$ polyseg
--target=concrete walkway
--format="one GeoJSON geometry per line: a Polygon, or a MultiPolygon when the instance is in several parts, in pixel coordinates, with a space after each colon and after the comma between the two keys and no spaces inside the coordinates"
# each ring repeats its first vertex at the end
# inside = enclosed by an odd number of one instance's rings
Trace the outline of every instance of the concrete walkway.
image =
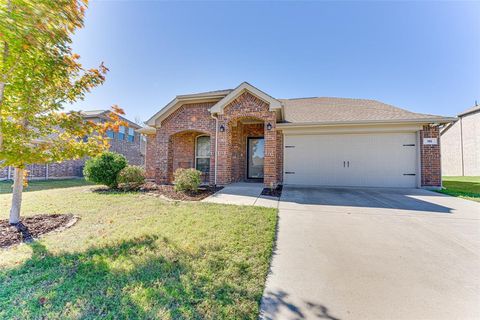
{"type": "Polygon", "coordinates": [[[205,202],[226,204],[245,205],[250,205],[277,208],[278,206],[278,199],[274,197],[262,196],[261,193],[264,187],[262,183],[255,183],[240,182],[236,183],[233,183],[226,186],[218,192],[201,201],[205,202]]]}
{"type": "Polygon", "coordinates": [[[373,319],[377,320],[384,319],[480,319],[480,203],[417,189],[356,189],[326,188],[295,188],[286,186],[283,191],[279,207],[279,227],[276,246],[261,305],[261,319],[373,319]]]}

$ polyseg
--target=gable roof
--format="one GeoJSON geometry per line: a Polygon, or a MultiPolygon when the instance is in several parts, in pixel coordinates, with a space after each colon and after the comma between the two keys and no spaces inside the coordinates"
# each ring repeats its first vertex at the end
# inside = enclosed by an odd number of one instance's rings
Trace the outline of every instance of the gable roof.
{"type": "Polygon", "coordinates": [[[145,123],[149,126],[154,127],[158,121],[159,122],[175,111],[178,108],[182,105],[186,103],[203,102],[215,101],[219,101],[233,91],[233,89],[226,89],[224,90],[220,90],[191,94],[182,95],[178,95],[164,107],[155,114],[149,119],[145,123]]]}
{"type": "Polygon", "coordinates": [[[301,98],[297,99],[276,99],[248,83],[244,82],[234,89],[228,89],[176,96],[175,98],[146,122],[146,126],[158,127],[161,122],[183,104],[199,102],[216,102],[210,109],[211,114],[222,114],[225,107],[232,101],[246,91],[269,104],[270,110],[277,112],[277,121],[281,121],[283,125],[306,124],[363,123],[382,123],[405,122],[428,123],[448,123],[456,120],[456,118],[449,118],[436,115],[416,113],[374,100],[326,97],[301,98]]]}
{"type": "Polygon", "coordinates": [[[255,96],[260,99],[268,103],[269,105],[270,111],[281,109],[282,106],[280,101],[272,97],[264,92],[253,86],[247,82],[243,82],[210,109],[210,113],[217,113],[222,114],[225,107],[232,101],[242,94],[247,91],[255,96]]]}
{"type": "Polygon", "coordinates": [[[279,99],[282,103],[284,107],[284,123],[328,123],[343,122],[347,123],[370,122],[414,121],[419,120],[437,121],[441,122],[445,120],[445,117],[435,115],[416,113],[374,100],[327,97],[316,97],[312,98],[288,99],[279,99]]]}
{"type": "Polygon", "coordinates": [[[459,114],[457,115],[459,116],[463,116],[480,111],[480,106],[478,105],[472,107],[467,109],[459,114]]]}
{"type": "MultiPolygon", "coordinates": [[[[106,119],[107,115],[107,114],[111,112],[110,110],[89,110],[85,111],[81,111],[82,116],[87,119],[94,118],[99,118],[106,119]]],[[[118,115],[118,117],[129,124],[129,128],[130,127],[137,129],[141,128],[141,126],[132,121],[131,121],[120,115],[118,115]]]]}
{"type": "Polygon", "coordinates": [[[81,111],[82,115],[86,118],[91,117],[97,117],[105,114],[108,110],[87,110],[85,111],[81,111]]]}

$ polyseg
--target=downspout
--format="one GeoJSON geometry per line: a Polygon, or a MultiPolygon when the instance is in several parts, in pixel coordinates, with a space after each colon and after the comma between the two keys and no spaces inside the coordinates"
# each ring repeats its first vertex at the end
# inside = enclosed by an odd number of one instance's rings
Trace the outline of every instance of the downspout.
{"type": "Polygon", "coordinates": [[[214,170],[214,186],[218,185],[217,184],[217,156],[218,138],[218,116],[217,116],[213,114],[211,115],[215,120],[215,150],[214,157],[215,161],[214,170]]]}
{"type": "Polygon", "coordinates": [[[462,176],[465,176],[464,163],[464,151],[463,134],[463,123],[462,118],[461,116],[459,120],[460,124],[460,134],[461,152],[461,162],[462,176]]]}

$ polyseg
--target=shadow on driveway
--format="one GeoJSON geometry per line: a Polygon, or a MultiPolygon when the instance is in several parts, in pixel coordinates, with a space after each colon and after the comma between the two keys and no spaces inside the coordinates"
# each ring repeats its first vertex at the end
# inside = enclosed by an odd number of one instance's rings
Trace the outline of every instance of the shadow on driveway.
{"type": "Polygon", "coordinates": [[[327,307],[321,304],[310,301],[303,301],[300,303],[295,303],[290,300],[288,293],[282,290],[274,292],[267,291],[262,300],[262,308],[261,306],[262,313],[259,318],[267,320],[273,319],[283,319],[288,317],[288,319],[307,319],[309,314],[316,319],[341,320],[334,316],[333,316],[327,307]]]}
{"type": "Polygon", "coordinates": [[[433,192],[421,189],[405,189],[383,188],[347,188],[286,186],[281,199],[282,203],[288,206],[290,202],[294,204],[313,205],[336,206],[371,208],[398,209],[404,210],[423,211],[439,213],[452,213],[452,208],[440,205],[425,199],[429,197],[441,197],[441,195],[433,192]]]}

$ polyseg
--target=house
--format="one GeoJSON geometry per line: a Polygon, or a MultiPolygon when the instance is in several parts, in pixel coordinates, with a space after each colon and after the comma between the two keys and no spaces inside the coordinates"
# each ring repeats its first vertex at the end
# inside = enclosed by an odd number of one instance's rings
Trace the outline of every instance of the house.
{"type": "Polygon", "coordinates": [[[477,105],[466,110],[458,115],[458,121],[446,125],[441,131],[441,140],[442,174],[448,176],[480,176],[480,106],[477,105]]]}
{"type": "MultiPolygon", "coordinates": [[[[130,164],[135,165],[144,165],[145,149],[145,142],[140,134],[136,130],[142,127],[124,117],[119,117],[129,125],[127,126],[121,126],[118,132],[108,131],[107,134],[110,139],[110,151],[116,152],[124,155],[130,164]]],[[[76,160],[67,160],[59,163],[41,164],[33,164],[27,166],[28,176],[29,179],[41,179],[62,178],[83,177],[83,169],[86,159],[78,159],[76,160]]],[[[95,122],[108,121],[108,110],[96,110],[92,111],[83,111],[84,119],[95,122]]],[[[0,168],[0,180],[12,179],[13,175],[13,168],[9,167],[0,168]]]]}
{"type": "Polygon", "coordinates": [[[432,115],[415,113],[373,100],[334,98],[277,99],[245,82],[234,89],[182,95],[175,98],[146,122],[147,126],[139,131],[147,136],[146,166],[147,176],[159,183],[172,183],[173,173],[177,168],[196,168],[206,175],[210,184],[223,185],[239,181],[262,181],[267,187],[279,184],[378,187],[418,187],[441,188],[441,165],[439,139],[439,126],[455,119],[432,115]]]}

